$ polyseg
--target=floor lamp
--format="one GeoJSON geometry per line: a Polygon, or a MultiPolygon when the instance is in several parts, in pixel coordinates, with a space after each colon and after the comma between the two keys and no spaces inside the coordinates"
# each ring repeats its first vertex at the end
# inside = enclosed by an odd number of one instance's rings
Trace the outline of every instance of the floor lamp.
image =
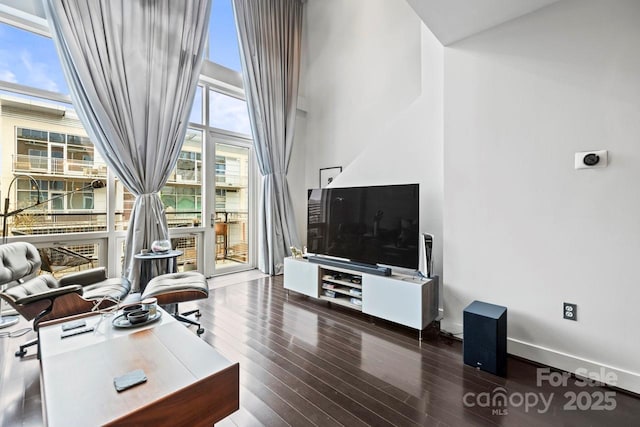
{"type": "MultiPolygon", "coordinates": [[[[94,180],[90,183],[84,186],[46,200],[41,200],[41,194],[39,184],[32,176],[24,174],[17,174],[11,181],[7,190],[7,195],[4,201],[4,207],[2,215],[3,219],[2,230],[2,244],[7,244],[7,219],[20,213],[26,210],[57,199],[65,197],[74,193],[92,188],[95,189],[102,188],[106,186],[105,182],[101,180],[94,180]],[[27,178],[30,180],[37,190],[37,202],[30,206],[16,209],[9,212],[9,197],[13,183],[20,177],[27,178]]],[[[3,316],[0,308],[0,329],[16,324],[20,318],[16,315],[3,316]]]]}

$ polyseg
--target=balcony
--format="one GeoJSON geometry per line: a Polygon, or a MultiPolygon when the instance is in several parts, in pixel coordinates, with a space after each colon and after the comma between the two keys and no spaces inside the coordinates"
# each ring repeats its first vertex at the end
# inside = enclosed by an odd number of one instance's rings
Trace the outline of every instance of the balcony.
{"type": "Polygon", "coordinates": [[[202,160],[189,160],[179,159],[176,167],[167,181],[168,184],[202,184],[202,160]]]}
{"type": "Polygon", "coordinates": [[[41,174],[46,175],[77,177],[106,178],[107,174],[107,167],[105,163],[71,159],[50,158],[48,157],[17,154],[12,156],[12,160],[13,173],[41,174]]]}
{"type": "Polygon", "coordinates": [[[216,185],[216,189],[240,189],[248,187],[248,177],[245,175],[235,174],[233,175],[228,173],[222,174],[216,174],[215,181],[216,185]]]}
{"type": "Polygon", "coordinates": [[[225,211],[216,211],[216,221],[215,225],[216,241],[216,264],[218,265],[225,261],[233,261],[245,264],[248,260],[248,212],[243,212],[237,211],[233,212],[225,211]]]}
{"type": "Polygon", "coordinates": [[[20,236],[21,235],[38,235],[61,234],[87,232],[106,231],[106,213],[102,212],[45,212],[47,213],[25,211],[21,214],[9,219],[7,223],[8,231],[8,235],[20,236]]]}

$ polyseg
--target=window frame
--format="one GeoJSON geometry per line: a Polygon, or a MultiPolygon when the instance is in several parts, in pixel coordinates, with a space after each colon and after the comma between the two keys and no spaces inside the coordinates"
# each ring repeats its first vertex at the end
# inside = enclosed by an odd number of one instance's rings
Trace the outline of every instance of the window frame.
{"type": "MultiPolygon", "coordinates": [[[[209,89],[246,102],[241,72],[204,59],[198,84],[202,87],[202,123],[189,122],[189,127],[203,131],[202,163],[206,162],[206,153],[216,141],[226,140],[234,144],[250,147],[251,153],[253,153],[253,138],[249,135],[210,126],[209,119],[209,89]]],[[[106,230],[101,231],[48,235],[37,235],[21,236],[21,240],[29,241],[41,245],[53,243],[66,244],[76,244],[86,241],[100,241],[99,254],[100,264],[107,266],[109,276],[116,276],[122,272],[122,266],[118,266],[121,255],[121,246],[126,235],[126,230],[115,230],[116,205],[115,176],[111,170],[107,168],[106,230]]],[[[188,234],[198,234],[198,265],[208,274],[213,273],[206,270],[206,266],[214,263],[205,263],[203,259],[215,259],[215,244],[213,254],[207,253],[208,241],[215,242],[213,236],[213,228],[206,219],[215,208],[215,203],[208,202],[215,199],[215,176],[205,178],[207,172],[203,166],[202,183],[203,188],[200,195],[200,209],[202,216],[199,226],[189,229],[188,234]]],[[[49,108],[58,115],[78,119],[70,96],[37,88],[0,80],[0,91],[36,98],[45,102],[42,108],[49,108]]],[[[23,20],[7,12],[7,8],[0,4],[0,22],[46,37],[51,37],[46,20],[42,19],[23,20]]],[[[257,195],[257,168],[254,155],[250,154],[250,211],[255,209],[257,195]]],[[[251,237],[249,237],[251,252],[250,257],[251,263],[242,269],[255,268],[257,251],[255,247],[256,215],[252,213],[250,220],[251,237]]],[[[185,234],[185,228],[170,229],[171,239],[185,234]]],[[[94,147],[93,152],[94,162],[99,154],[94,147]]],[[[65,139],[68,145],[70,132],[65,139]]]]}

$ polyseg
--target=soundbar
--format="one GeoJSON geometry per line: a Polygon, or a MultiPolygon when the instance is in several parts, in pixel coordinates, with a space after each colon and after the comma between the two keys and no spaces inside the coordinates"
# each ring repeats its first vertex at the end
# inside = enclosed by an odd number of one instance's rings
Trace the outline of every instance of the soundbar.
{"type": "Polygon", "coordinates": [[[380,276],[390,276],[392,273],[392,269],[388,267],[384,267],[368,264],[359,263],[350,261],[333,259],[314,255],[309,255],[307,258],[309,262],[348,269],[380,276]]]}

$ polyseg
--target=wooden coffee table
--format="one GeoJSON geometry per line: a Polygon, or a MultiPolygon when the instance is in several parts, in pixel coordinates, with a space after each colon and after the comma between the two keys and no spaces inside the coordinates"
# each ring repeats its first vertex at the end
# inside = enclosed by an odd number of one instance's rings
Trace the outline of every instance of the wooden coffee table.
{"type": "Polygon", "coordinates": [[[172,425],[209,426],[239,409],[239,364],[230,362],[163,310],[161,319],[154,323],[132,329],[114,329],[111,323],[113,316],[104,318],[94,332],[61,339],[61,324],[84,317],[88,326],[97,325],[101,315],[82,315],[43,324],[39,328],[41,375],[44,418],[48,426],[129,425],[172,425]],[[148,378],[147,382],[121,392],[115,391],[113,378],[141,368],[148,378]]]}

